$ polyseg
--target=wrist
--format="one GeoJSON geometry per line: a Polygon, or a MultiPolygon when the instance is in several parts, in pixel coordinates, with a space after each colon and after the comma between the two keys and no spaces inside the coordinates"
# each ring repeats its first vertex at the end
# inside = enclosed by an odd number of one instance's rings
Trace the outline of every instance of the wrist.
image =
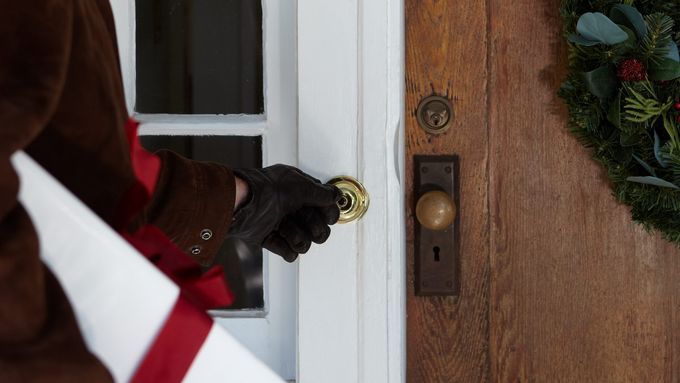
{"type": "Polygon", "coordinates": [[[246,200],[249,194],[249,187],[247,182],[235,175],[235,187],[236,189],[235,194],[234,207],[234,211],[241,207],[246,200]]]}

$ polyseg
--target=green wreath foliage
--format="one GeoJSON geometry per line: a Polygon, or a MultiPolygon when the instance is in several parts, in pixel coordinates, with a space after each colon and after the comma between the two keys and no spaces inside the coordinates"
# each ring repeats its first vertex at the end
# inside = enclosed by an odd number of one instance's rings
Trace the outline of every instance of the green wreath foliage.
{"type": "Polygon", "coordinates": [[[590,148],[595,159],[603,165],[611,181],[615,197],[621,202],[630,205],[633,219],[648,229],[657,229],[669,240],[680,246],[680,58],[678,54],[678,43],[680,39],[680,0],[563,0],[561,8],[565,35],[569,45],[569,74],[559,92],[569,109],[569,126],[585,147],[590,148]]]}

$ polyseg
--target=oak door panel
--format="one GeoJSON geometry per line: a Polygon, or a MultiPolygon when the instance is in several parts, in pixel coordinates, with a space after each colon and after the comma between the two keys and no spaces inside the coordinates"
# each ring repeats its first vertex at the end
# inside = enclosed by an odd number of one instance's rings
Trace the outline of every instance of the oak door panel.
{"type": "Polygon", "coordinates": [[[488,260],[487,163],[486,61],[487,53],[486,37],[487,17],[486,6],[483,1],[406,0],[407,56],[406,86],[407,90],[406,110],[407,120],[407,186],[408,258],[407,378],[409,382],[475,382],[487,380],[489,371],[488,358],[488,260]],[[457,154],[460,158],[460,193],[463,201],[461,207],[461,242],[460,246],[462,279],[459,298],[415,297],[413,285],[413,193],[413,155],[430,153],[457,154]],[[421,99],[434,93],[447,96],[453,103],[455,117],[453,125],[447,133],[436,137],[427,134],[417,126],[415,112],[421,99]]]}
{"type": "Polygon", "coordinates": [[[628,209],[615,201],[602,170],[566,129],[566,109],[555,94],[566,73],[566,45],[561,34],[559,0],[507,1],[406,0],[407,177],[408,257],[408,382],[680,382],[680,253],[673,245],[631,223],[628,209]],[[413,291],[413,158],[414,154],[459,154],[461,173],[461,295],[457,298],[414,297],[413,291]],[[454,106],[454,123],[448,134],[431,137],[418,128],[414,114],[420,99],[433,93],[448,95],[454,106]]]}
{"type": "Polygon", "coordinates": [[[567,110],[555,94],[566,74],[566,51],[559,14],[559,0],[513,2],[492,0],[490,4],[490,141],[490,148],[491,280],[490,343],[492,375],[496,381],[583,382],[677,382],[680,369],[680,299],[680,255],[674,246],[632,224],[628,209],[615,201],[602,169],[566,128],[567,110]]]}

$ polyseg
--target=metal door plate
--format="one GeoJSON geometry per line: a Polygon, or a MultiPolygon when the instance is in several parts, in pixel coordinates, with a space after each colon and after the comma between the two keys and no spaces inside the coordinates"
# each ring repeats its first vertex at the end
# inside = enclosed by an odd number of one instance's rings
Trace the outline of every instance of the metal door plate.
{"type": "MultiPolygon", "coordinates": [[[[459,212],[451,226],[442,231],[429,230],[421,226],[415,217],[415,294],[421,296],[457,296],[459,292],[459,236],[460,216],[459,212]]],[[[413,205],[415,212],[415,206],[418,200],[423,194],[433,190],[440,190],[446,192],[451,198],[460,211],[460,202],[458,188],[459,169],[457,156],[415,156],[414,181],[415,189],[413,205]]]]}

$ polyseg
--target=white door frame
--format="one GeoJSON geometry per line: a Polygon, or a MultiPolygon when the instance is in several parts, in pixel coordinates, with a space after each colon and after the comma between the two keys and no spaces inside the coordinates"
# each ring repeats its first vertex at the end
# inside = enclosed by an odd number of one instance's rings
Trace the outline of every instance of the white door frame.
{"type": "Polygon", "coordinates": [[[300,383],[367,382],[405,382],[405,293],[404,154],[403,128],[404,92],[404,0],[298,0],[299,165],[306,171],[329,178],[342,172],[357,177],[371,194],[371,205],[367,214],[360,222],[335,228],[327,249],[323,247],[300,260],[298,295],[298,379],[300,383]],[[348,136],[341,133],[346,131],[357,132],[348,136]]]}

